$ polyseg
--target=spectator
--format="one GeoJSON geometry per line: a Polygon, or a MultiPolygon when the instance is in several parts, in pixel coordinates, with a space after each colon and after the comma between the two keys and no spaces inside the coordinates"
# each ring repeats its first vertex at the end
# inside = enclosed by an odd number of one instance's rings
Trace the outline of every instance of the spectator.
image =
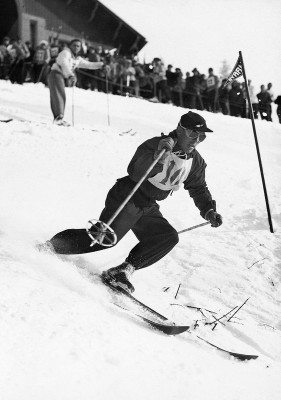
{"type": "Polygon", "coordinates": [[[242,89],[239,82],[233,80],[232,85],[232,86],[229,92],[229,102],[230,114],[231,116],[240,117],[242,116],[243,104],[244,98],[242,89]]]}
{"type": "Polygon", "coordinates": [[[259,103],[259,112],[262,120],[272,121],[271,120],[271,97],[267,90],[265,89],[265,85],[261,85],[261,90],[257,95],[257,96],[259,103]]]}
{"type": "Polygon", "coordinates": [[[218,89],[219,81],[218,76],[214,75],[213,68],[209,68],[208,73],[209,71],[209,76],[208,76],[206,81],[207,85],[206,91],[208,103],[208,107],[207,109],[208,111],[217,112],[218,110],[218,89]]]}
{"type": "Polygon", "coordinates": [[[119,56],[118,61],[118,66],[116,69],[118,78],[117,82],[118,88],[117,93],[123,95],[123,93],[125,86],[126,83],[124,79],[124,73],[126,66],[126,60],[127,60],[125,56],[119,56]]]}
{"type": "Polygon", "coordinates": [[[30,41],[26,41],[25,43],[27,47],[29,52],[29,56],[25,58],[24,66],[25,70],[25,74],[24,72],[25,77],[25,81],[28,82],[32,81],[32,73],[33,59],[35,52],[35,51],[30,41]]]}
{"type": "Polygon", "coordinates": [[[169,92],[169,96],[173,103],[174,103],[174,88],[177,82],[177,78],[176,73],[172,71],[173,65],[169,64],[167,67],[166,74],[167,85],[167,89],[169,92]]]}
{"type": "Polygon", "coordinates": [[[110,57],[106,51],[103,51],[103,56],[101,57],[98,53],[99,61],[104,63],[104,68],[97,70],[98,78],[97,82],[98,84],[98,91],[100,91],[106,93],[111,91],[111,80],[110,82],[111,74],[110,57]],[[109,89],[110,86],[110,90],[109,89]]]}
{"type": "Polygon", "coordinates": [[[192,71],[193,74],[186,83],[187,101],[189,106],[188,108],[192,109],[199,108],[198,100],[198,96],[201,96],[200,91],[200,74],[197,68],[194,68],[192,71]]]}
{"type": "Polygon", "coordinates": [[[275,99],[274,103],[277,104],[277,110],[276,110],[280,125],[281,123],[281,96],[277,96],[276,101],[275,99]]]}
{"type": "Polygon", "coordinates": [[[207,82],[205,74],[199,74],[199,85],[197,93],[197,109],[198,109],[202,110],[207,109],[208,105],[207,92],[206,94],[207,86],[207,82]]]}
{"type": "Polygon", "coordinates": [[[185,79],[184,89],[183,94],[183,106],[186,108],[191,108],[191,102],[192,86],[190,72],[186,72],[185,79]]]}
{"type": "Polygon", "coordinates": [[[102,46],[100,44],[97,48],[97,54],[99,58],[99,61],[103,62],[104,61],[105,53],[105,52],[102,46]]]}
{"type": "MultiPolygon", "coordinates": [[[[214,75],[213,69],[209,68],[209,74],[207,80],[205,74],[200,74],[197,68],[192,69],[193,76],[188,71],[183,79],[183,73],[179,67],[173,72],[173,66],[169,64],[167,70],[160,58],[154,58],[152,64],[140,63],[137,54],[137,49],[126,55],[119,56],[115,48],[109,51],[100,46],[96,49],[83,41],[84,49],[82,57],[91,62],[104,62],[107,68],[92,70],[80,68],[76,70],[77,86],[82,88],[117,94],[124,94],[124,90],[130,94],[157,102],[170,103],[192,109],[215,111],[219,110],[225,115],[229,114],[249,118],[248,102],[246,100],[245,87],[235,83],[224,90],[223,85],[219,85],[218,77],[214,75]],[[228,107],[228,97],[230,102],[228,107]]],[[[59,32],[55,38],[53,34],[49,37],[50,45],[45,41],[40,42],[35,54],[29,41],[24,44],[20,41],[11,40],[6,36],[0,46],[0,79],[9,79],[13,82],[21,83],[25,81],[30,81],[32,76],[33,82],[42,81],[46,84],[48,71],[55,63],[59,53],[69,47],[66,43],[59,43],[59,32]],[[30,69],[32,59],[32,67],[32,75],[30,69]],[[41,67],[43,62],[46,68],[41,67]]],[[[272,90],[272,84],[268,83],[266,92],[271,96],[271,101],[265,94],[261,92],[259,102],[249,79],[248,83],[250,98],[255,119],[257,119],[261,108],[265,119],[271,121],[271,102],[275,99],[272,90]]]]}
{"type": "MultiPolygon", "coordinates": [[[[124,67],[121,64],[118,57],[117,52],[116,54],[113,58],[111,64],[111,75],[112,93],[115,94],[121,94],[121,85],[120,87],[121,81],[121,76],[123,72],[124,67]]],[[[123,82],[123,77],[122,80],[123,82]]]]}
{"type": "Polygon", "coordinates": [[[124,79],[126,86],[126,94],[135,94],[135,89],[136,75],[136,71],[132,63],[132,60],[127,59],[125,63],[124,75],[124,79]]]}
{"type": "Polygon", "coordinates": [[[33,59],[33,65],[32,72],[33,82],[36,83],[43,82],[46,86],[47,82],[47,77],[49,70],[49,63],[51,59],[50,54],[49,45],[47,41],[46,40],[42,40],[39,44],[35,50],[35,53],[33,59]]]}
{"type": "Polygon", "coordinates": [[[14,41],[13,40],[12,47],[9,51],[11,56],[13,60],[9,74],[10,81],[13,83],[23,84],[25,81],[25,69],[24,67],[25,59],[29,57],[30,54],[28,48],[25,43],[23,43],[21,39],[18,39],[14,41]]]}
{"type": "MultiPolygon", "coordinates": [[[[88,70],[81,68],[76,73],[78,79],[77,86],[84,89],[97,90],[100,85],[101,87],[101,85],[97,83],[100,78],[99,74],[100,70],[88,70]]],[[[97,53],[96,49],[94,47],[90,46],[89,45],[88,50],[86,55],[86,59],[91,62],[98,62],[100,61],[100,57],[97,53]]]]}
{"type": "Polygon", "coordinates": [[[230,114],[229,107],[229,99],[230,85],[227,85],[225,88],[224,85],[227,80],[228,79],[223,79],[221,85],[218,90],[218,94],[219,104],[221,111],[224,115],[228,115],[230,114]]]}
{"type": "MultiPolygon", "coordinates": [[[[269,93],[271,100],[272,103],[274,100],[274,94],[272,88],[272,83],[268,83],[267,88],[267,92],[269,93]]],[[[272,121],[272,108],[271,103],[269,109],[269,113],[268,120],[271,121],[272,121]]]]}
{"type": "Polygon", "coordinates": [[[154,68],[149,64],[144,64],[143,68],[144,74],[143,78],[140,79],[140,96],[146,99],[150,99],[153,95],[154,89],[154,84],[151,68],[154,68]]]}
{"type": "Polygon", "coordinates": [[[176,68],[175,71],[176,80],[176,84],[174,87],[174,105],[182,107],[183,105],[183,90],[185,85],[185,81],[183,80],[183,76],[182,72],[180,68],[176,68]]]}
{"type": "Polygon", "coordinates": [[[246,91],[246,87],[245,82],[242,82],[241,85],[241,87],[243,95],[242,113],[241,117],[244,118],[248,118],[249,111],[248,104],[247,99],[246,101],[247,96],[246,91]]]}
{"type": "Polygon", "coordinates": [[[10,38],[6,36],[7,37],[4,37],[1,45],[0,46],[0,79],[5,79],[5,80],[9,79],[9,72],[11,65],[11,58],[9,50],[10,46],[11,48],[10,42],[10,38]]]}
{"type": "Polygon", "coordinates": [[[166,102],[170,101],[169,94],[167,87],[166,72],[164,64],[161,60],[160,58],[154,58],[153,62],[152,63],[153,68],[154,88],[154,95],[153,99],[150,100],[152,101],[159,102],[166,102]]]}
{"type": "MultiPolygon", "coordinates": [[[[254,86],[252,84],[251,80],[248,80],[248,85],[250,101],[252,106],[253,111],[254,119],[258,119],[258,114],[259,108],[258,101],[254,86]]],[[[250,117],[249,115],[248,117],[250,117]]]]}
{"type": "Polygon", "coordinates": [[[268,83],[267,87],[267,91],[270,95],[272,103],[274,100],[274,93],[272,89],[272,83],[268,83]]]}
{"type": "MultiPolygon", "coordinates": [[[[106,92],[106,85],[105,83],[106,73],[104,69],[99,69],[96,71],[97,77],[97,88],[99,92],[106,92]]],[[[103,47],[100,45],[99,45],[96,50],[96,55],[97,61],[95,62],[104,62],[105,57],[105,53],[103,47]]]]}
{"type": "Polygon", "coordinates": [[[48,80],[50,92],[51,103],[51,107],[54,118],[54,122],[59,125],[63,125],[67,126],[68,124],[63,120],[64,116],[66,98],[65,91],[65,80],[67,80],[69,86],[75,86],[76,80],[75,69],[79,68],[79,67],[87,69],[97,69],[102,68],[103,64],[102,62],[92,62],[82,59],[79,55],[82,45],[80,39],[75,39],[70,42],[70,47],[60,52],[55,63],[53,65],[48,80]]]}
{"type": "Polygon", "coordinates": [[[140,83],[141,81],[144,77],[144,71],[140,63],[136,61],[133,61],[133,65],[135,69],[136,73],[135,89],[135,93],[136,97],[140,97],[140,83]]]}
{"type": "MultiPolygon", "coordinates": [[[[100,56],[98,55],[95,47],[91,46],[89,46],[87,55],[87,59],[91,62],[100,62],[101,60],[100,56]]],[[[95,77],[97,74],[96,75],[97,70],[91,70],[91,75],[95,77]]],[[[96,84],[92,84],[92,87],[96,88],[96,84]]]]}

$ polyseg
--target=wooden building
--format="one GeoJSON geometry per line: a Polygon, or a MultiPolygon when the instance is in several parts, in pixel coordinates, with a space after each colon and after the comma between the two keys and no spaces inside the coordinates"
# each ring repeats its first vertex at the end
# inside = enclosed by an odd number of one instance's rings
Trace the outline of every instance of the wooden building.
{"type": "Polygon", "coordinates": [[[5,36],[12,38],[18,37],[25,41],[30,41],[35,46],[42,40],[46,40],[60,32],[59,40],[63,42],[68,42],[74,38],[85,38],[86,42],[94,46],[101,45],[106,49],[118,48],[121,54],[128,54],[133,51],[137,52],[142,49],[147,42],[144,37],[97,0],[0,0],[0,40],[5,36]]]}

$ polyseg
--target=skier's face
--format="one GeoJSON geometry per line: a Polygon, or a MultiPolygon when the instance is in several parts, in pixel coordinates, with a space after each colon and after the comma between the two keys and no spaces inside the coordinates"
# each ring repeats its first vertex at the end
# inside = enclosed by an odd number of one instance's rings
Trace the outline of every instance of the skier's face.
{"type": "Polygon", "coordinates": [[[199,143],[205,140],[206,136],[205,132],[201,132],[185,128],[179,123],[177,127],[177,132],[178,144],[182,151],[186,153],[191,153],[199,143]]]}

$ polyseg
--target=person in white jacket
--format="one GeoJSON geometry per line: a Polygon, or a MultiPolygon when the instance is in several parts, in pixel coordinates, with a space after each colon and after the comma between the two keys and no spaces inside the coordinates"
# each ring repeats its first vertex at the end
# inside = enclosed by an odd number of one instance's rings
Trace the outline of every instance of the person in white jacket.
{"type": "Polygon", "coordinates": [[[61,51],[51,69],[48,79],[48,83],[50,92],[51,108],[54,118],[54,123],[61,125],[68,126],[69,124],[63,119],[64,115],[66,99],[65,88],[65,84],[71,87],[75,86],[77,79],[75,73],[75,68],[91,69],[95,70],[103,67],[103,62],[91,62],[84,59],[78,55],[81,49],[82,45],[81,41],[79,39],[73,39],[70,43],[69,47],[61,51]]]}

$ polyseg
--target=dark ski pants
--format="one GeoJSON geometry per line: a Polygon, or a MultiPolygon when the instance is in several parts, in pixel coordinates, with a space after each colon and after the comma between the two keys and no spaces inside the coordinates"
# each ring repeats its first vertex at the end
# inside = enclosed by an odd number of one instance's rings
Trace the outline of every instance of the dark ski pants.
{"type": "MultiPolygon", "coordinates": [[[[126,260],[132,264],[137,269],[148,267],[162,258],[178,243],[178,233],[162,215],[157,204],[145,207],[136,206],[131,200],[127,204],[111,225],[117,236],[117,243],[121,240],[128,231],[132,230],[139,242],[130,252],[126,260]]],[[[80,254],[93,252],[103,250],[109,248],[96,244],[90,247],[92,241],[85,229],[68,229],[55,235],[50,241],[55,251],[60,254],[80,254]]],[[[108,221],[118,207],[121,202],[116,200],[115,196],[110,196],[114,186],[109,193],[106,201],[106,205],[100,216],[100,220],[104,222],[108,221]]]]}
{"type": "Polygon", "coordinates": [[[65,88],[65,81],[63,76],[60,72],[53,70],[51,70],[51,71],[48,78],[48,84],[50,92],[50,96],[51,108],[54,118],[54,119],[60,115],[63,117],[64,116],[66,99],[65,88]]]}

